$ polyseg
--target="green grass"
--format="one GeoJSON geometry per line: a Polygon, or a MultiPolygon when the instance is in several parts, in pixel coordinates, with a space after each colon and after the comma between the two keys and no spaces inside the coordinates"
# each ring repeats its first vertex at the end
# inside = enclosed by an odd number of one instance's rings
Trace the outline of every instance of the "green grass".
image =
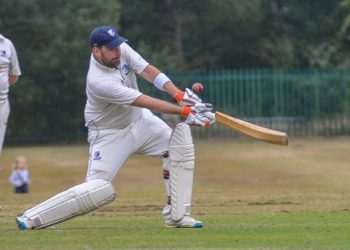
{"type": "Polygon", "coordinates": [[[349,224],[343,221],[349,220],[350,216],[344,213],[338,213],[325,215],[317,213],[299,213],[295,214],[274,214],[218,216],[202,216],[208,225],[205,229],[192,230],[188,229],[167,229],[160,226],[161,222],[158,218],[139,216],[133,217],[101,216],[97,218],[87,216],[68,222],[61,226],[43,231],[19,232],[2,230],[2,249],[20,249],[24,246],[28,249],[105,249],[128,248],[157,248],[161,249],[172,248],[195,248],[199,249],[208,248],[277,248],[300,249],[308,248],[321,249],[347,249],[349,242],[349,224]]]}
{"type": "Polygon", "coordinates": [[[321,138],[319,139],[293,141],[289,147],[283,147],[255,142],[235,140],[196,142],[197,160],[193,200],[193,216],[205,222],[205,229],[168,229],[164,227],[160,214],[165,200],[161,175],[161,160],[142,156],[133,156],[122,169],[114,183],[117,190],[117,198],[113,203],[91,213],[46,229],[21,232],[16,229],[14,218],[17,214],[58,192],[83,181],[88,157],[88,146],[6,148],[0,159],[0,164],[4,167],[0,173],[0,204],[2,208],[0,212],[0,249],[178,249],[182,248],[191,249],[350,249],[350,138],[321,138]],[[27,155],[33,180],[30,195],[15,195],[6,181],[11,170],[11,163],[18,154],[27,155]]]}

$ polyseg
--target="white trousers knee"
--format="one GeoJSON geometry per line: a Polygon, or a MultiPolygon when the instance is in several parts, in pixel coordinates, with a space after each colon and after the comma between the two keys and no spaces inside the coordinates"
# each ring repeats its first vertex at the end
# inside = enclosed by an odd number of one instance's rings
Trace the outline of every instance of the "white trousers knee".
{"type": "Polygon", "coordinates": [[[90,154],[89,165],[86,177],[87,180],[100,179],[111,181],[114,179],[121,167],[130,155],[137,153],[152,156],[160,157],[168,151],[170,137],[172,130],[166,123],[146,109],[144,114],[138,119],[127,127],[122,129],[118,129],[90,130],[88,140],[90,144],[90,154]]]}

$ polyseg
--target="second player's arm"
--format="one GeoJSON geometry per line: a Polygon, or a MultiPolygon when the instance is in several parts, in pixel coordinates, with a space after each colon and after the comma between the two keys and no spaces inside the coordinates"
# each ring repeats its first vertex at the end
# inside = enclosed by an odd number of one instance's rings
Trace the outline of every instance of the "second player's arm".
{"type": "Polygon", "coordinates": [[[9,75],[9,83],[10,85],[14,85],[18,81],[19,77],[18,75],[9,75]]]}

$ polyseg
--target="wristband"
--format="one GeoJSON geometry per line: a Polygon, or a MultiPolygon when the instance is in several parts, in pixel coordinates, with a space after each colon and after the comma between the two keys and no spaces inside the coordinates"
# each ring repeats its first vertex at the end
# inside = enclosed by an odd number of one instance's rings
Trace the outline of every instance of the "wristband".
{"type": "Polygon", "coordinates": [[[185,118],[187,118],[191,112],[192,110],[190,106],[185,106],[187,107],[183,107],[181,111],[181,116],[185,118]]]}
{"type": "Polygon", "coordinates": [[[174,98],[176,102],[181,102],[182,101],[185,94],[185,92],[184,92],[180,90],[177,92],[176,93],[173,97],[174,98]]]}
{"type": "Polygon", "coordinates": [[[163,73],[159,73],[155,78],[153,82],[155,87],[159,88],[157,89],[163,90],[163,85],[164,87],[165,83],[170,82],[172,81],[163,73]]]}

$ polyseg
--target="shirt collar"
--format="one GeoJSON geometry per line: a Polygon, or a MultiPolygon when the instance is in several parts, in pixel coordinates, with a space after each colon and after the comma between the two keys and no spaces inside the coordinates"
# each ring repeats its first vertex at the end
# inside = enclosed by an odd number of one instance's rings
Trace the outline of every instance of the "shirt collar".
{"type": "Polygon", "coordinates": [[[97,61],[93,55],[92,53],[91,56],[91,63],[92,63],[96,66],[105,71],[110,72],[114,72],[118,69],[114,68],[111,68],[103,65],[99,62],[97,61]]]}

